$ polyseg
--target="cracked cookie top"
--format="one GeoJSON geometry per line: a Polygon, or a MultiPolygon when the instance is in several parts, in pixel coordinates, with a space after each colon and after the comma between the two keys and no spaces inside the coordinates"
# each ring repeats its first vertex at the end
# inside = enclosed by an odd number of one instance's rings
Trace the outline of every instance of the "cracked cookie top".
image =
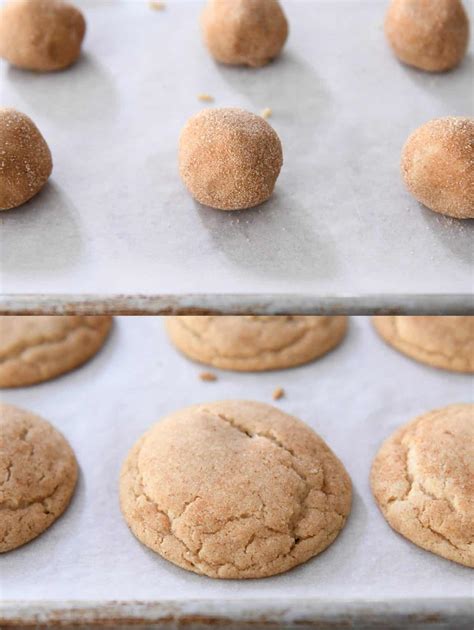
{"type": "Polygon", "coordinates": [[[351,504],[351,482],[342,464],[321,438],[302,422],[266,404],[244,401],[226,401],[193,406],[174,413],[152,427],[131,450],[123,466],[120,481],[121,508],[129,527],[140,541],[172,562],[190,571],[216,578],[259,578],[284,572],[318,554],[331,544],[344,526],[351,504]]]}
{"type": "Polygon", "coordinates": [[[166,318],[167,331],[174,345],[182,352],[193,360],[220,368],[239,371],[261,371],[286,368],[306,363],[324,354],[339,344],[345,334],[347,327],[347,317],[343,316],[176,316],[166,318]]]}
{"type": "Polygon", "coordinates": [[[379,507],[392,528],[419,546],[443,557],[474,568],[474,404],[459,404],[432,411],[417,418],[399,429],[384,442],[373,463],[371,473],[372,490],[379,507]]]}
{"type": "Polygon", "coordinates": [[[39,535],[61,515],[69,503],[75,487],[77,476],[77,464],[72,450],[65,438],[51,424],[27,411],[5,404],[0,404],[0,552],[6,552],[22,545],[39,535]]]}
{"type": "Polygon", "coordinates": [[[374,324],[377,331],[388,344],[412,358],[432,366],[448,370],[462,372],[474,373],[474,317],[470,316],[379,316],[374,318],[374,324]]]}
{"type": "Polygon", "coordinates": [[[93,356],[103,344],[111,327],[112,318],[96,316],[0,316],[0,387],[15,387],[33,384],[53,378],[77,367],[93,356]]]}

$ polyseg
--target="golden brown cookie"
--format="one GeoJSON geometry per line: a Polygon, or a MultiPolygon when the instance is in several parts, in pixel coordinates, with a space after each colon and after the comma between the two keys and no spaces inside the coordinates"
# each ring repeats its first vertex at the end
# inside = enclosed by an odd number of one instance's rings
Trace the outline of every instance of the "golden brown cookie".
{"type": "Polygon", "coordinates": [[[268,405],[245,401],[225,401],[193,406],[174,413],[152,427],[131,450],[123,466],[120,481],[120,495],[122,512],[131,530],[142,543],[184,569],[215,578],[258,578],[282,573],[317,555],[332,543],[345,524],[351,505],[351,482],[343,466],[322,439],[302,422],[268,405]]]}
{"type": "Polygon", "coordinates": [[[385,30],[386,36],[394,52],[402,62],[426,71],[435,72],[446,71],[458,65],[466,54],[469,38],[469,21],[465,10],[460,0],[391,0],[385,22],[385,30]]]}
{"type": "Polygon", "coordinates": [[[240,371],[262,371],[286,368],[306,363],[328,352],[340,343],[347,331],[347,317],[343,316],[175,316],[166,318],[166,325],[169,336],[176,347],[188,357],[202,363],[224,369],[240,371]]]}
{"type": "Polygon", "coordinates": [[[474,568],[474,404],[459,404],[428,412],[400,428],[384,442],[373,463],[371,473],[371,485],[374,496],[384,516],[392,528],[420,547],[448,559],[474,568]]]}
{"type": "Polygon", "coordinates": [[[199,203],[221,210],[236,210],[254,207],[263,203],[270,198],[283,163],[283,156],[281,143],[277,134],[263,118],[239,108],[216,108],[204,110],[189,119],[180,136],[179,151],[179,166],[182,179],[191,194],[199,203]]]}
{"type": "Polygon", "coordinates": [[[10,551],[32,540],[48,528],[65,510],[69,504],[74,490],[77,478],[77,466],[74,454],[70,446],[61,433],[49,423],[31,413],[0,402],[0,552],[10,551]]]}
{"type": "Polygon", "coordinates": [[[463,219],[474,218],[474,119],[465,117],[448,117],[430,121],[413,132],[408,139],[402,151],[401,169],[403,178],[408,189],[417,200],[433,211],[456,218],[463,219]]]}
{"type": "Polygon", "coordinates": [[[376,330],[388,344],[412,358],[423,363],[439,368],[460,372],[474,372],[474,317],[468,316],[378,316],[373,319],[376,330]]]}
{"type": "Polygon", "coordinates": [[[212,56],[220,63],[235,65],[245,65],[253,67],[259,67],[265,65],[279,55],[286,41],[288,34],[288,23],[283,10],[278,0],[208,0],[202,15],[201,23],[205,43],[212,56]]]}
{"type": "Polygon", "coordinates": [[[11,0],[5,4],[0,13],[0,56],[7,60],[11,64],[23,69],[43,72],[61,70],[73,64],[79,56],[86,28],[86,24],[82,13],[74,6],[61,0],[11,0]]]}
{"type": "Polygon", "coordinates": [[[50,150],[45,140],[32,120],[27,115],[10,108],[0,108],[0,210],[5,210],[20,206],[28,201],[42,189],[51,175],[53,164],[50,150]]]}
{"type": "Polygon", "coordinates": [[[29,385],[51,379],[77,367],[96,354],[103,344],[111,327],[112,317],[98,316],[0,316],[0,387],[15,387],[29,385]]]}

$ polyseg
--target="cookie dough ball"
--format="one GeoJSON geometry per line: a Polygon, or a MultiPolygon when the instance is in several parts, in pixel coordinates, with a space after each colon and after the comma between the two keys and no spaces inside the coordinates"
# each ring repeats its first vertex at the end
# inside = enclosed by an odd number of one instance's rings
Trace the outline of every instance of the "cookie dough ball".
{"type": "Polygon", "coordinates": [[[166,323],[168,333],[175,346],[187,356],[196,361],[219,368],[240,371],[262,371],[286,368],[306,363],[323,355],[338,345],[344,337],[347,327],[347,317],[342,316],[176,316],[167,318],[166,323]]]}
{"type": "Polygon", "coordinates": [[[181,134],[179,149],[179,161],[181,177],[193,197],[201,204],[223,210],[236,210],[254,207],[268,200],[272,193],[283,163],[282,147],[279,137],[269,124],[261,117],[237,108],[217,108],[203,110],[188,121],[181,134]]]}
{"type": "Polygon", "coordinates": [[[382,446],[373,463],[371,474],[371,485],[374,496],[384,516],[392,528],[417,545],[440,556],[470,567],[474,566],[474,404],[458,404],[439,409],[423,415],[397,430],[382,446]]]}
{"type": "Polygon", "coordinates": [[[385,24],[385,30],[386,36],[394,52],[402,62],[426,71],[435,72],[445,71],[451,69],[459,64],[467,51],[469,36],[469,23],[467,15],[460,0],[392,0],[387,13],[385,24]]]}
{"type": "Polygon", "coordinates": [[[30,541],[42,533],[63,513],[70,502],[77,481],[77,465],[73,451],[63,436],[51,424],[27,411],[8,405],[0,404],[0,553],[12,550],[30,541]]]}
{"type": "Polygon", "coordinates": [[[97,353],[105,341],[110,329],[112,321],[112,317],[90,316],[0,316],[0,387],[15,387],[28,385],[52,379],[81,365],[97,353]]]}
{"type": "Polygon", "coordinates": [[[263,66],[279,55],[286,41],[288,34],[288,25],[284,12],[277,0],[209,0],[203,13],[201,22],[205,44],[214,58],[219,62],[232,65],[245,65],[253,67],[263,66]]]}
{"type": "Polygon", "coordinates": [[[0,12],[0,55],[11,64],[23,69],[43,72],[61,70],[73,64],[80,55],[81,45],[85,34],[86,26],[82,13],[75,7],[61,0],[9,0],[0,12]]]}
{"type": "Polygon", "coordinates": [[[430,121],[418,129],[410,136],[403,149],[401,165],[402,175],[408,189],[417,200],[435,212],[460,219],[474,218],[474,118],[448,117],[430,121]]]}
{"type": "Polygon", "coordinates": [[[452,371],[474,373],[474,317],[470,316],[379,316],[374,318],[374,325],[381,337],[391,346],[410,357],[425,364],[452,371]]]}
{"type": "Polygon", "coordinates": [[[36,195],[44,186],[52,172],[52,157],[47,143],[34,123],[28,116],[10,108],[0,108],[0,210],[5,210],[20,206],[36,195]]]}
{"type": "Polygon", "coordinates": [[[268,405],[245,401],[228,401],[197,405],[174,413],[152,427],[131,450],[123,466],[120,483],[121,508],[131,530],[140,541],[170,561],[187,570],[214,578],[260,578],[284,572],[318,554],[333,542],[345,524],[351,505],[351,483],[344,467],[321,438],[302,422],[268,405]]]}

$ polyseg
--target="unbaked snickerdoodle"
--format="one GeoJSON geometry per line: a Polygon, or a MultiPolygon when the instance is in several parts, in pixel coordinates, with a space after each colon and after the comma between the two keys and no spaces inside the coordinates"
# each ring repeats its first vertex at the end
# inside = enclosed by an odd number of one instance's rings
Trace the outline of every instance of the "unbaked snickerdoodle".
{"type": "Polygon", "coordinates": [[[434,212],[461,219],[474,218],[474,118],[464,117],[447,117],[433,120],[423,125],[412,133],[402,149],[401,169],[403,178],[408,189],[416,199],[434,212]]]}
{"type": "Polygon", "coordinates": [[[78,367],[97,353],[103,344],[111,328],[112,318],[107,316],[0,316],[0,387],[20,387],[48,380],[78,367]]]}
{"type": "Polygon", "coordinates": [[[0,55],[11,64],[20,68],[40,72],[55,71],[63,69],[73,64],[79,56],[86,29],[86,23],[81,11],[72,5],[61,0],[9,0],[0,11],[0,55]]]}
{"type": "Polygon", "coordinates": [[[347,317],[343,316],[173,316],[166,319],[167,331],[174,345],[188,357],[202,363],[224,369],[240,371],[262,371],[286,368],[303,364],[318,358],[337,346],[342,341],[347,329],[347,317]]]}
{"type": "Polygon", "coordinates": [[[49,423],[29,412],[0,402],[0,553],[12,550],[34,539],[44,531],[65,511],[71,500],[77,480],[77,463],[72,449],[62,434],[49,423]]]}
{"type": "Polygon", "coordinates": [[[417,545],[440,556],[470,567],[474,567],[474,404],[458,404],[435,410],[420,416],[398,430],[385,441],[374,460],[371,472],[371,485],[374,496],[385,518],[393,529],[417,545]]]}
{"type": "Polygon", "coordinates": [[[375,328],[382,338],[391,346],[410,357],[418,361],[435,367],[457,372],[474,372],[474,316],[376,316],[373,321],[375,328]]]}
{"type": "Polygon", "coordinates": [[[260,578],[285,572],[320,553],[333,542],[345,524],[351,505],[351,481],[344,467],[322,439],[302,422],[266,404],[244,401],[226,401],[193,406],[174,413],[153,426],[132,448],[122,468],[120,483],[121,508],[126,521],[134,534],[141,542],[173,563],[190,571],[216,578],[260,578]]]}
{"type": "Polygon", "coordinates": [[[51,174],[53,166],[51,152],[43,136],[33,121],[26,115],[12,108],[0,108],[0,210],[6,210],[17,207],[27,202],[43,188],[51,174]]]}
{"type": "Polygon", "coordinates": [[[391,47],[399,59],[404,63],[428,72],[438,72],[450,70],[459,64],[466,54],[469,38],[469,22],[467,14],[460,0],[391,0],[387,13],[385,23],[385,33],[391,47]]]}
{"type": "Polygon", "coordinates": [[[246,65],[252,67],[264,66],[279,55],[288,37],[288,23],[284,12],[278,0],[208,0],[201,18],[201,24],[205,43],[210,53],[218,62],[233,65],[246,65]]]}
{"type": "Polygon", "coordinates": [[[257,206],[268,200],[272,194],[283,163],[283,154],[281,142],[276,132],[262,117],[238,108],[212,108],[203,110],[189,119],[181,133],[179,144],[179,167],[182,180],[193,197],[201,204],[221,210],[239,210],[257,206]]]}

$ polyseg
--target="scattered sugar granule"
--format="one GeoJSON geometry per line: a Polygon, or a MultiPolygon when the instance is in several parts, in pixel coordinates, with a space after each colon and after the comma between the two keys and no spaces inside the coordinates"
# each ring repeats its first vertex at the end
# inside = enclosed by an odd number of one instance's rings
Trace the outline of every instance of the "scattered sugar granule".
{"type": "Polygon", "coordinates": [[[164,2],[157,0],[149,0],[149,5],[151,9],[160,11],[165,9],[166,5],[165,2],[164,2]]]}
{"type": "Polygon", "coordinates": [[[285,392],[283,388],[281,387],[279,387],[275,389],[273,393],[273,400],[278,400],[285,396],[285,392]]]}
{"type": "Polygon", "coordinates": [[[198,100],[202,101],[203,102],[214,102],[215,98],[211,95],[206,93],[201,93],[199,94],[198,95],[198,100]]]}
{"type": "Polygon", "coordinates": [[[217,380],[217,376],[214,374],[210,372],[202,372],[199,374],[199,378],[203,381],[208,382],[213,382],[217,380]]]}
{"type": "Polygon", "coordinates": [[[261,113],[261,116],[265,119],[267,119],[271,117],[273,112],[271,108],[267,107],[268,108],[263,109],[261,113]]]}

